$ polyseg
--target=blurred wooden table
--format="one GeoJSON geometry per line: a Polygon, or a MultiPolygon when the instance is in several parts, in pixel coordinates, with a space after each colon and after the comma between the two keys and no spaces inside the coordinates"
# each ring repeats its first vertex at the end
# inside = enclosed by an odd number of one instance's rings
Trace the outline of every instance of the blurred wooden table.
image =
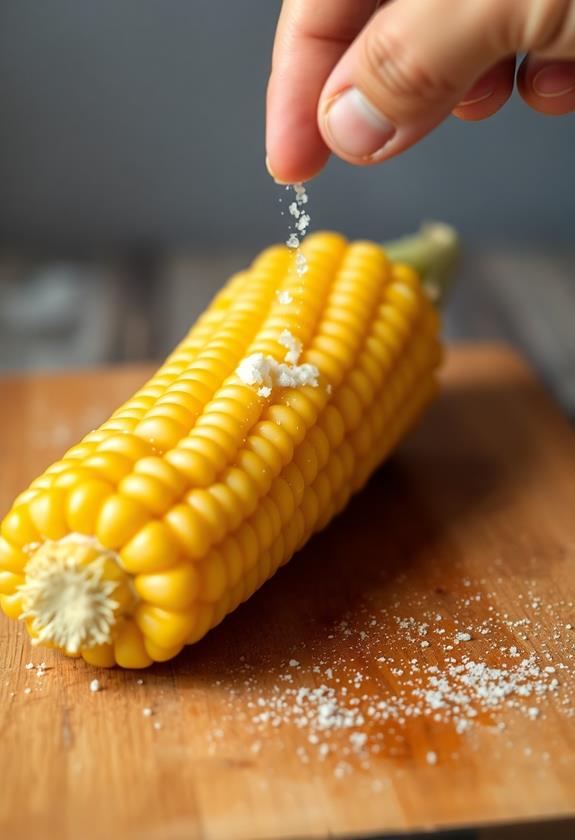
{"type": "MultiPolygon", "coordinates": [[[[96,672],[81,662],[31,648],[21,626],[0,618],[0,834],[7,838],[144,838],[149,840],[329,837],[527,821],[516,836],[529,837],[529,822],[575,815],[574,629],[575,623],[575,438],[571,428],[521,362],[500,347],[477,346],[452,349],[444,374],[444,392],[419,429],[333,525],[315,539],[261,591],[204,640],[169,663],[141,672],[96,672]],[[319,733],[329,741],[329,753],[322,758],[308,738],[309,730],[282,718],[279,725],[254,723],[254,716],[289,688],[350,685],[347,695],[364,710],[372,693],[381,691],[391,706],[409,691],[409,683],[471,658],[492,667],[514,669],[517,657],[532,657],[546,686],[558,675],[558,690],[517,699],[517,706],[498,705],[463,728],[426,710],[418,717],[319,733]],[[429,635],[413,640],[400,622],[419,627],[431,621],[429,635]],[[469,626],[476,629],[466,644],[444,644],[469,626]],[[104,690],[93,694],[88,687],[96,673],[104,690]],[[43,676],[24,665],[46,662],[43,676]]],[[[0,509],[62,450],[100,421],[142,381],[148,370],[140,366],[50,377],[12,378],[0,382],[0,509]]],[[[566,837],[555,824],[536,831],[566,837]]]]}

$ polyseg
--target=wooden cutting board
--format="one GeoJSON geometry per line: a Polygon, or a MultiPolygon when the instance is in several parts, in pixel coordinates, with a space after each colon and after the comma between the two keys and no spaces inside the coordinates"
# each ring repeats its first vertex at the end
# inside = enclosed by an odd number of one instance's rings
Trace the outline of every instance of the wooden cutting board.
{"type": "MultiPolygon", "coordinates": [[[[82,663],[30,648],[22,627],[0,618],[0,827],[5,838],[133,837],[166,840],[173,838],[272,838],[332,836],[573,816],[575,812],[574,644],[575,640],[575,440],[573,431],[522,362],[500,346],[453,348],[444,369],[444,392],[417,431],[340,518],[209,637],[168,664],[142,672],[96,671],[82,663]],[[89,691],[92,678],[100,679],[101,691],[89,691]]],[[[142,367],[53,376],[6,379],[0,383],[0,509],[4,510],[18,490],[137,387],[148,371],[142,367]]]]}

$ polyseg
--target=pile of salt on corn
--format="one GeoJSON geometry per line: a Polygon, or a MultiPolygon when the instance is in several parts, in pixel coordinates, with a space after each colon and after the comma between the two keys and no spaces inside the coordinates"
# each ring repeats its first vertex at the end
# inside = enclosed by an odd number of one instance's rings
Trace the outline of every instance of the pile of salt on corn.
{"type": "Polygon", "coordinates": [[[308,266],[304,277],[297,273],[292,251],[282,245],[261,252],[249,269],[234,275],[157,373],[100,428],[91,432],[19,495],[2,524],[0,542],[0,603],[7,616],[23,620],[34,644],[53,647],[98,666],[144,667],[176,656],[183,646],[197,641],[251,595],[344,507],[417,419],[436,390],[435,372],[441,357],[438,314],[419,272],[401,261],[405,255],[425,268],[453,253],[454,241],[441,225],[387,249],[365,240],[351,243],[331,232],[309,236],[302,248],[308,266]]]}

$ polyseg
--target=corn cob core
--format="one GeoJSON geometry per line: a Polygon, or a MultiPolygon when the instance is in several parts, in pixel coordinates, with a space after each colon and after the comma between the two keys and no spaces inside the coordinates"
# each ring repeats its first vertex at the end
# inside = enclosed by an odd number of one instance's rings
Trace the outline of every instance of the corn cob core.
{"type": "Polygon", "coordinates": [[[422,289],[417,273],[404,264],[391,264],[381,246],[367,242],[348,243],[335,233],[309,235],[303,247],[309,271],[298,277],[292,253],[282,245],[265,250],[247,270],[233,277],[159,371],[100,428],[90,433],[19,495],[1,527],[0,545],[0,602],[6,615],[24,620],[34,643],[53,646],[98,666],[142,667],[174,657],[184,645],[197,641],[264,583],[299,548],[341,510],[417,418],[435,390],[434,371],[441,357],[437,313],[422,289]],[[264,381],[247,378],[241,364],[255,357],[277,373],[264,381]]]}

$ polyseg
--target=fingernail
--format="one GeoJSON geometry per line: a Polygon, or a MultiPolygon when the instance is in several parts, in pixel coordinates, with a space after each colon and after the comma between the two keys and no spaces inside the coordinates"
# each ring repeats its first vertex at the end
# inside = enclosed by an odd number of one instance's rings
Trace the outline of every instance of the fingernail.
{"type": "Polygon", "coordinates": [[[575,91],[575,65],[570,64],[555,64],[549,65],[541,69],[534,77],[532,82],[532,86],[535,93],[540,96],[549,98],[562,96],[575,91]]]}
{"type": "Polygon", "coordinates": [[[458,108],[476,104],[484,101],[491,97],[494,92],[493,88],[490,86],[482,88],[481,84],[470,89],[467,94],[465,99],[459,102],[458,108]]]}
{"type": "Polygon", "coordinates": [[[327,103],[325,107],[324,118],[325,129],[334,147],[349,156],[364,159],[375,158],[395,134],[396,130],[394,125],[382,114],[371,103],[357,88],[351,87],[327,103]]]}
{"type": "Polygon", "coordinates": [[[266,168],[269,174],[272,178],[276,184],[284,186],[288,186],[291,182],[279,180],[271,168],[270,164],[269,159],[266,154],[265,162],[266,168]]]}

